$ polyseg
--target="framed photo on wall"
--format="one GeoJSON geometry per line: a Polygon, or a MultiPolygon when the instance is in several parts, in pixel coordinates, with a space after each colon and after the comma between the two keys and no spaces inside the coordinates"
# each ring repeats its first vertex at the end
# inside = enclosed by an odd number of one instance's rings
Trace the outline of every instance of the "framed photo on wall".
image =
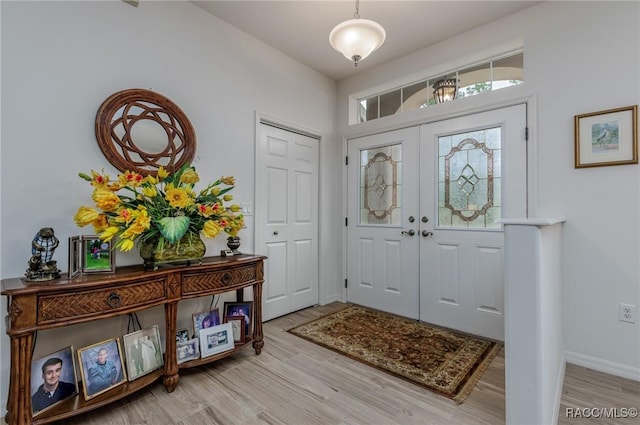
{"type": "Polygon", "coordinates": [[[33,360],[31,368],[31,393],[32,414],[35,416],[41,413],[78,393],[76,373],[73,345],[40,358],[33,360]]]}
{"type": "Polygon", "coordinates": [[[78,350],[78,357],[85,400],[88,400],[117,386],[123,384],[127,381],[120,342],[120,338],[113,338],[82,348],[78,350]]]}
{"type": "Polygon", "coordinates": [[[82,273],[111,273],[115,272],[115,250],[112,249],[112,241],[105,242],[95,235],[86,235],[82,237],[82,273]]]}
{"type": "Polygon", "coordinates": [[[575,168],[615,165],[638,164],[638,154],[637,131],[638,124],[637,117],[637,105],[577,115],[574,117],[575,137],[575,168]]]}

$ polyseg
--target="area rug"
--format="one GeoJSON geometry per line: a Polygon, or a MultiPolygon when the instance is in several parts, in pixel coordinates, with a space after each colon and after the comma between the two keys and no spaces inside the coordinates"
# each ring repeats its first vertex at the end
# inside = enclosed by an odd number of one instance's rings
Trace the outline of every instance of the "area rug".
{"type": "Polygon", "coordinates": [[[466,399],[488,366],[501,348],[502,344],[437,327],[394,315],[358,306],[349,306],[343,309],[287,331],[300,337],[376,368],[407,380],[453,400],[459,404],[466,399]]]}

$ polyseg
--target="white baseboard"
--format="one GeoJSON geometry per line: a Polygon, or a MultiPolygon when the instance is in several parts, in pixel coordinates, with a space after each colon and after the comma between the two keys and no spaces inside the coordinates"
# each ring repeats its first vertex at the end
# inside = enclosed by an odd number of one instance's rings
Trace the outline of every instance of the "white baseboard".
{"type": "Polygon", "coordinates": [[[609,361],[602,359],[568,351],[565,351],[564,354],[566,362],[612,375],[637,381],[640,381],[640,367],[634,367],[609,361]]]}
{"type": "Polygon", "coordinates": [[[342,302],[342,297],[339,295],[334,295],[326,298],[320,302],[320,305],[326,305],[335,302],[342,302]]]}

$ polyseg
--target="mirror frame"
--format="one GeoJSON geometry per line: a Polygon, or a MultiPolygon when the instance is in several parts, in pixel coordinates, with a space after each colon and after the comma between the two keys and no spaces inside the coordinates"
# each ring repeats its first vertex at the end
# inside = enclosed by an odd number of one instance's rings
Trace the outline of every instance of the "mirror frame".
{"type": "Polygon", "coordinates": [[[145,176],[151,174],[155,175],[161,165],[170,173],[179,169],[182,165],[191,163],[195,155],[196,143],[196,136],[192,125],[184,112],[168,98],[158,93],[144,89],[127,89],[115,93],[108,97],[99,108],[96,115],[95,132],[98,145],[109,162],[121,172],[128,171],[136,172],[145,176]],[[135,123],[142,119],[154,121],[163,128],[167,136],[159,152],[146,152],[140,149],[131,138],[131,131],[135,123]],[[118,126],[123,126],[125,130],[123,135],[119,136],[114,129],[118,126]],[[139,161],[133,159],[132,155],[139,157],[139,161]],[[134,114],[132,108],[137,108],[134,114]]]}

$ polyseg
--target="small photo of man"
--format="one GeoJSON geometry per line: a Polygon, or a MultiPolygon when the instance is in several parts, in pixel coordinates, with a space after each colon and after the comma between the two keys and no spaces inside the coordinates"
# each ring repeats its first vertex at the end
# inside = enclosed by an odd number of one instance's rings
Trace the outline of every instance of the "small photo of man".
{"type": "Polygon", "coordinates": [[[68,347],[59,351],[33,361],[31,373],[31,393],[32,413],[35,415],[60,402],[78,393],[75,365],[73,353],[73,347],[68,347]]]}

